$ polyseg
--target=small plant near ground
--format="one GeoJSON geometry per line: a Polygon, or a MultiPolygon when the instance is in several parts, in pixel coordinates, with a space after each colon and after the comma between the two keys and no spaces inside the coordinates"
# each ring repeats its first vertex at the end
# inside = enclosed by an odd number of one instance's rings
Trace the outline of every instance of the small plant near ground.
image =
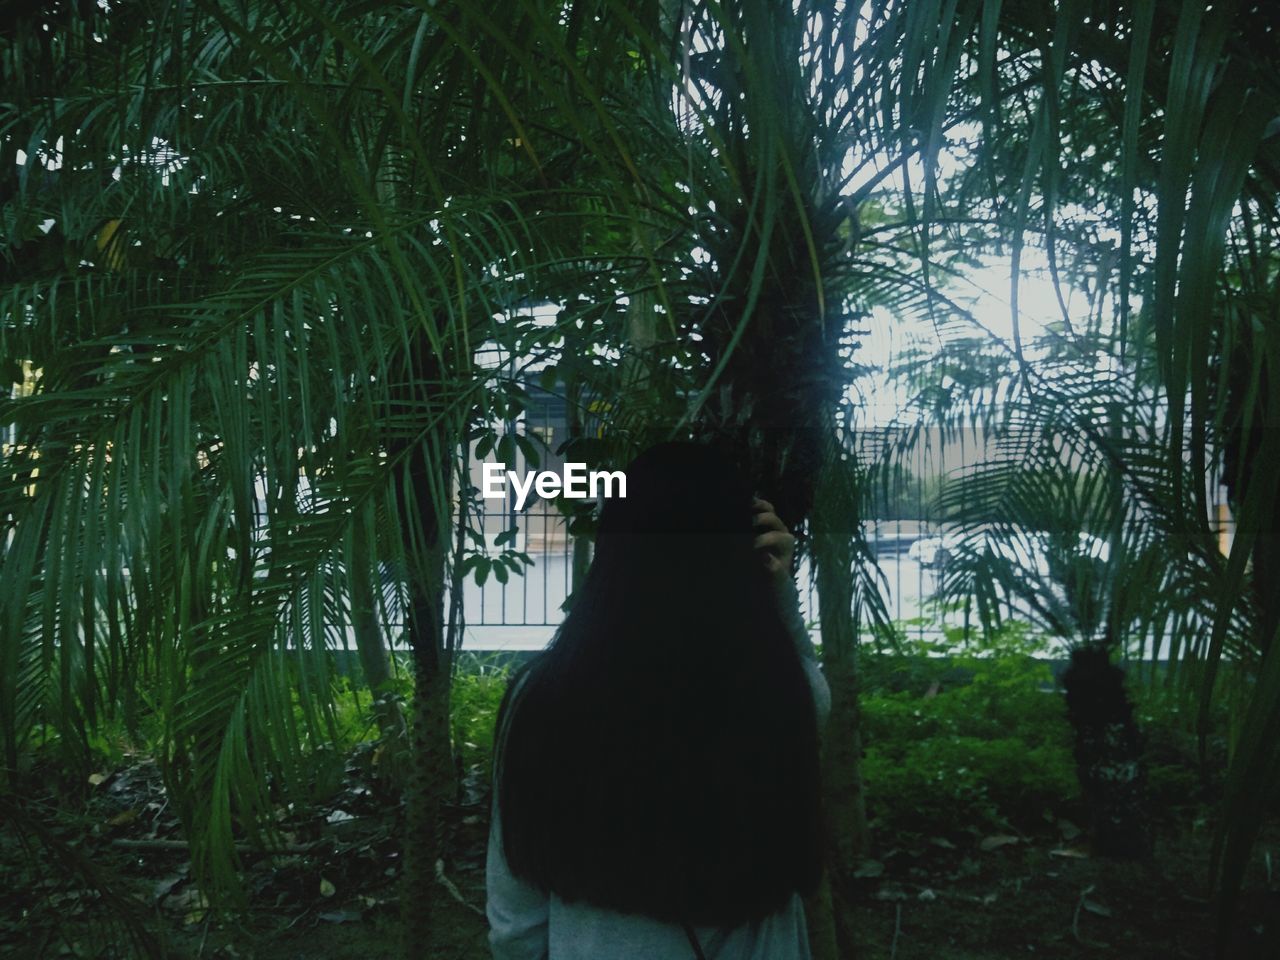
{"type": "Polygon", "coordinates": [[[469,655],[460,662],[454,678],[451,697],[451,729],[458,765],[464,778],[472,778],[487,787],[490,778],[494,735],[498,711],[512,670],[508,664],[494,657],[469,655]]]}
{"type": "Polygon", "coordinates": [[[1023,624],[1010,621],[999,634],[968,646],[972,652],[943,656],[959,647],[961,638],[948,636],[943,642],[911,640],[901,633],[897,653],[869,657],[862,703],[865,754],[863,770],[870,812],[877,828],[892,832],[945,832],[1003,829],[1037,820],[1047,811],[1060,816],[1072,812],[1078,796],[1069,725],[1048,663],[1033,656],[1043,645],[1023,624]]]}

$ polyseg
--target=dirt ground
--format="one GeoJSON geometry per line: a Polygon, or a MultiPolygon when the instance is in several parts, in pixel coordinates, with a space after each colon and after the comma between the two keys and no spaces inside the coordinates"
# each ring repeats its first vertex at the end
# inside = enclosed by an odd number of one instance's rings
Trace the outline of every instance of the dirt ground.
{"type": "MultiPolygon", "coordinates": [[[[128,957],[121,925],[106,922],[129,909],[159,937],[172,957],[295,960],[395,958],[400,939],[398,810],[356,779],[306,817],[282,825],[291,853],[245,856],[244,872],[249,908],[231,917],[209,911],[191,879],[190,863],[153,763],[143,758],[95,783],[83,816],[59,821],[52,846],[22,830],[0,828],[0,957],[128,957]],[[109,887],[107,897],[77,873],[83,866],[109,887]]],[[[876,859],[865,863],[851,895],[859,958],[870,960],[989,960],[1009,957],[1092,958],[1199,958],[1211,956],[1214,916],[1206,885],[1212,823],[1161,823],[1153,858],[1120,864],[1095,857],[1074,827],[1048,826],[1041,834],[959,835],[904,839],[879,836],[876,859]]],[[[430,956],[446,960],[480,960],[487,957],[483,871],[487,818],[483,800],[473,795],[449,810],[447,879],[452,892],[441,886],[430,956]]],[[[1256,849],[1228,952],[1230,960],[1280,957],[1280,877],[1268,876],[1268,864],[1280,863],[1280,829],[1271,828],[1256,849]]]]}
{"type": "MultiPolygon", "coordinates": [[[[942,960],[1018,957],[1085,958],[1211,958],[1215,915],[1205,885],[1210,841],[1206,835],[1161,838],[1151,860],[1121,863],[1093,858],[1083,844],[1063,846],[1060,838],[1029,837],[994,848],[918,849],[887,857],[884,875],[867,882],[855,899],[861,957],[942,960]]],[[[1280,954],[1280,891],[1253,875],[1236,922],[1228,958],[1274,958],[1280,954]]]]}

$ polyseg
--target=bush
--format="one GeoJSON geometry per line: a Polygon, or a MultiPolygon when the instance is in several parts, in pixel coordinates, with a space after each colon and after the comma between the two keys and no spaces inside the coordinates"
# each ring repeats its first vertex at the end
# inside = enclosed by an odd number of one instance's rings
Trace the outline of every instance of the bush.
{"type": "Polygon", "coordinates": [[[451,729],[455,750],[464,774],[474,774],[486,785],[490,779],[494,735],[497,715],[510,675],[510,667],[492,658],[470,657],[461,662],[454,678],[451,697],[451,729]]]}
{"type": "Polygon", "coordinates": [[[985,655],[935,656],[936,644],[899,644],[900,653],[867,658],[879,689],[868,683],[861,699],[865,753],[863,768],[869,814],[880,828],[896,831],[945,832],[970,828],[984,830],[1037,820],[1047,810],[1063,814],[1079,802],[1070,728],[1048,664],[1031,656],[1037,644],[1020,625],[1013,625],[980,650],[985,655]]]}
{"type": "Polygon", "coordinates": [[[1046,809],[1065,813],[1078,794],[1069,748],[1049,745],[1033,747],[1017,737],[990,739],[969,736],[937,737],[903,744],[898,749],[869,746],[862,767],[867,786],[868,810],[877,827],[897,833],[951,832],[971,829],[982,831],[1035,821],[1046,809]]]}

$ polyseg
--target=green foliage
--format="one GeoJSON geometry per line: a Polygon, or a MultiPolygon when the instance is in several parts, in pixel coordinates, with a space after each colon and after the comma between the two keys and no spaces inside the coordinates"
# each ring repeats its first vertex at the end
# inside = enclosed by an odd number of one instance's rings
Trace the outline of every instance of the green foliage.
{"type": "MultiPolygon", "coordinates": [[[[933,365],[975,419],[998,407],[1031,437],[1087,437],[1086,450],[1040,452],[1046,464],[1093,459],[1097,478],[1124,472],[1119,497],[1101,497],[1113,571],[1094,578],[1094,563],[1061,563],[1057,586],[1020,599],[1065,635],[1158,618],[1135,600],[1173,598],[1160,615],[1213,626],[1190,656],[1207,662],[1205,713],[1217,663],[1239,657],[1258,669],[1235,743],[1224,886],[1238,883],[1280,755],[1280,604],[1240,602],[1277,569],[1272,526],[1280,481],[1280,374],[1275,344],[1277,51],[1265,4],[1130,4],[1101,18],[1090,4],[749,3],[637,5],[421,4],[24,4],[0,55],[0,371],[42,370],[31,394],[0,403],[0,423],[14,426],[0,472],[5,551],[0,556],[0,745],[9,771],[39,724],[58,725],[65,746],[80,745],[142,677],[157,688],[171,777],[202,875],[229,878],[233,829],[272,820],[266,784],[297,779],[296,760],[333,738],[333,686],[323,669],[327,630],[349,604],[355,523],[371,529],[370,558],[417,574],[437,561],[417,532],[450,515],[446,486],[404,499],[406,449],[445,464],[471,424],[492,419],[490,371],[476,371],[472,349],[492,338],[513,357],[581,355],[623,424],[666,424],[704,405],[728,428],[760,421],[747,403],[774,374],[802,413],[835,402],[844,371],[824,364],[848,314],[879,305],[944,324],[965,314],[943,282],[989,249],[1011,249],[1013,358],[933,365]],[[1064,325],[1054,353],[1066,377],[1026,369],[1016,284],[1024,249],[1041,238],[1054,275],[1088,296],[1087,322],[1064,325]],[[1223,462],[1242,531],[1225,571],[1203,533],[1205,476],[1223,462]],[[552,327],[490,320],[538,301],[566,307],[552,327]],[[1172,582],[1151,577],[1167,544],[1202,555],[1172,582]],[[1003,387],[1009,378],[1052,400],[1061,417],[1034,415],[1003,387]],[[1165,527],[1156,538],[1129,536],[1121,522],[1156,513],[1165,527]],[[270,479],[264,519],[253,500],[257,476],[270,479]],[[304,651],[313,668],[292,672],[289,658],[304,651]],[[300,504],[298,476],[314,481],[300,504]]],[[[1067,496],[1048,497],[1014,440],[970,504],[1000,518],[1018,501],[1076,518],[1067,496]]],[[[989,613],[1001,557],[985,551],[970,590],[989,613]]],[[[517,571],[475,563],[476,578],[517,571]]]]}
{"type": "MultiPolygon", "coordinates": [[[[942,641],[913,639],[920,626],[936,626],[930,618],[890,624],[890,652],[864,652],[861,658],[863,766],[870,815],[887,835],[1033,827],[1048,813],[1073,819],[1082,815],[1071,732],[1062,695],[1053,675],[1046,637],[1019,620],[1007,620],[991,633],[974,632],[966,642],[961,628],[944,627],[942,641]]],[[[1143,738],[1149,810],[1156,821],[1191,809],[1198,817],[1222,798],[1234,719],[1232,707],[1248,696],[1247,684],[1236,670],[1219,680],[1201,759],[1196,689],[1174,681],[1165,670],[1130,664],[1128,690],[1143,738]]]]}
{"type": "Polygon", "coordinates": [[[867,786],[868,808],[878,826],[889,831],[947,831],[991,828],[1031,822],[1049,808],[1063,814],[1075,803],[1078,792],[1066,709],[1047,662],[1030,656],[1041,644],[1022,624],[1007,621],[1006,628],[973,651],[946,657],[937,656],[940,644],[905,640],[897,653],[864,656],[866,686],[862,700],[862,726],[865,749],[863,776],[867,786]]]}
{"type": "MultiPolygon", "coordinates": [[[[347,673],[335,678],[333,690],[334,704],[333,718],[335,735],[333,744],[337,749],[345,751],[359,744],[377,740],[380,734],[376,722],[369,690],[358,677],[347,673]]],[[[413,689],[412,673],[402,667],[387,681],[383,696],[388,696],[402,703],[412,695],[413,689]]],[[[301,721],[301,706],[296,710],[301,721]]]]}
{"type": "MultiPolygon", "coordinates": [[[[1148,791],[1152,811],[1157,815],[1191,808],[1199,812],[1204,806],[1221,801],[1227,762],[1228,745],[1233,719],[1233,704],[1238,706],[1238,699],[1224,688],[1215,697],[1206,730],[1203,759],[1198,730],[1199,714],[1196,690],[1185,685],[1168,683],[1168,675],[1157,674],[1147,676],[1146,682],[1130,682],[1129,691],[1137,722],[1143,733],[1148,791]]],[[[1220,685],[1226,687],[1226,679],[1219,678],[1220,685]]]]}
{"type": "Polygon", "coordinates": [[[867,787],[868,810],[875,829],[892,838],[910,833],[1005,829],[1011,824],[1027,824],[1046,809],[1066,813],[1078,793],[1069,746],[1062,743],[1032,747],[1020,737],[984,738],[951,734],[867,748],[862,771],[867,787]]]}
{"type": "Polygon", "coordinates": [[[485,784],[489,780],[497,715],[510,675],[510,667],[495,656],[477,656],[468,658],[461,663],[453,681],[451,705],[451,730],[455,752],[462,770],[475,773],[485,784]]]}

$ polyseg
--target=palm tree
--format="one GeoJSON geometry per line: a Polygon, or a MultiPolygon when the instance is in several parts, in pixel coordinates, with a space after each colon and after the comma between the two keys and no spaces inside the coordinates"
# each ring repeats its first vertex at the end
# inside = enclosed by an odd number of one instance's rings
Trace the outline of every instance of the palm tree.
{"type": "Polygon", "coordinates": [[[385,565],[399,586],[418,691],[414,701],[415,771],[407,796],[406,920],[410,952],[427,950],[439,804],[448,783],[448,679],[456,626],[444,607],[444,585],[463,569],[461,548],[450,534],[462,443],[474,424],[510,417],[522,398],[519,383],[476,366],[476,350],[488,342],[517,355],[542,339],[569,338],[566,354],[617,338],[577,327],[627,292],[653,285],[655,252],[635,253],[634,232],[668,228],[661,204],[630,204],[613,192],[636,168],[600,79],[579,74],[593,47],[622,40],[615,30],[512,10],[499,30],[482,10],[330,11],[299,6],[95,9],[66,6],[27,12],[10,33],[5,82],[19,107],[3,119],[8,240],[3,306],[5,360],[40,372],[35,391],[0,411],[17,438],[4,457],[4,730],[7,787],[14,787],[19,755],[38,722],[55,723],[82,763],[93,724],[120,711],[133,727],[145,687],[163,731],[159,752],[204,885],[235,893],[235,834],[270,842],[276,806],[306,789],[311,751],[334,736],[328,636],[350,622],[370,666],[385,655],[370,579],[385,565]],[[572,304],[551,330],[504,318],[544,298],[572,304]]]}
{"type": "Polygon", "coordinates": [[[495,135],[491,115],[448,97],[411,97],[413,70],[429,68],[428,88],[469,56],[425,11],[329,18],[306,7],[253,6],[234,18],[218,7],[93,9],[67,6],[31,12],[14,26],[5,80],[20,106],[4,120],[9,250],[4,289],[4,355],[40,371],[36,392],[3,410],[18,440],[4,458],[4,735],[8,777],[34,724],[49,720],[80,747],[100,714],[123,710],[132,726],[144,684],[155,698],[166,776],[187,828],[201,881],[234,891],[234,832],[270,835],[272,808],[307,784],[309,750],[334,736],[327,636],[368,603],[363,578],[385,561],[407,587],[408,630],[417,680],[418,779],[409,796],[410,876],[419,904],[434,881],[434,821],[446,776],[449,653],[441,603],[456,451],[467,423],[505,397],[474,371],[474,348],[517,331],[493,321],[528,294],[515,276],[556,247],[555,223],[534,233],[535,211],[515,207],[534,171],[495,135]],[[469,167],[470,155],[501,146],[502,161],[469,167]],[[386,64],[399,73],[397,91],[388,88],[386,64]]]}
{"type": "MultiPolygon", "coordinates": [[[[985,215],[994,218],[994,237],[1011,250],[1014,277],[1032,231],[1060,291],[1087,290],[1092,314],[1115,318],[1103,327],[1131,390],[1143,383],[1157,391],[1161,428],[1143,435],[1155,439],[1162,456],[1153,459],[1147,443],[1132,445],[1115,408],[1096,406],[1095,428],[1076,421],[1070,429],[1106,454],[1108,470],[1139,478],[1143,506],[1183,553],[1174,568],[1191,568],[1197,617],[1179,623],[1180,656],[1203,666],[1201,708],[1203,730],[1218,664],[1226,653],[1254,678],[1248,726],[1234,753],[1214,871],[1224,894],[1223,927],[1266,801],[1276,790],[1274,621],[1268,605],[1251,603],[1250,592],[1267,591],[1276,473],[1267,414],[1275,409],[1271,350],[1275,268],[1277,85],[1266,64],[1276,55],[1276,34],[1258,7],[1138,2],[1105,13],[1063,2],[1049,19],[1033,4],[1004,4],[982,22],[974,74],[984,128],[970,164],[952,178],[947,217],[959,223],[985,215]],[[1238,536],[1226,564],[1219,562],[1209,530],[1206,478],[1223,466],[1231,478],[1238,536]],[[1206,622],[1208,638],[1200,644],[1189,637],[1191,625],[1206,622]]],[[[1034,390],[1022,353],[1016,278],[1011,291],[1015,371],[1029,394],[1034,390]]],[[[1062,298],[1062,338],[1083,346],[1062,298]]],[[[936,289],[931,295],[940,314],[959,314],[936,289]]],[[[1120,530],[1110,533],[1117,585],[1120,530]]],[[[934,227],[927,213],[919,226],[925,236],[934,227]]],[[[1094,383],[1094,368],[1086,367],[1078,375],[1094,383]]]]}
{"type": "MultiPolygon", "coordinates": [[[[1017,616],[1066,647],[1072,661],[1063,676],[1067,712],[1074,730],[1080,783],[1092,814],[1095,849],[1107,856],[1144,856],[1150,849],[1141,742],[1121,670],[1110,662],[1150,648],[1153,661],[1168,637],[1203,627],[1211,618],[1212,543],[1205,538],[1192,553],[1174,535],[1175,523],[1194,504],[1173,505],[1167,493],[1160,404],[1152,387],[1113,363],[1111,373],[1098,369],[1098,338],[1084,335],[1081,343],[1063,345],[1051,334],[1056,347],[1018,376],[1018,364],[1007,363],[998,406],[955,396],[932,408],[928,422],[944,433],[973,429],[980,461],[949,476],[935,503],[945,522],[955,524],[937,599],[977,608],[983,630],[994,630],[1005,615],[1017,616]]],[[[936,374],[931,375],[922,397],[936,393],[936,374]]]]}

